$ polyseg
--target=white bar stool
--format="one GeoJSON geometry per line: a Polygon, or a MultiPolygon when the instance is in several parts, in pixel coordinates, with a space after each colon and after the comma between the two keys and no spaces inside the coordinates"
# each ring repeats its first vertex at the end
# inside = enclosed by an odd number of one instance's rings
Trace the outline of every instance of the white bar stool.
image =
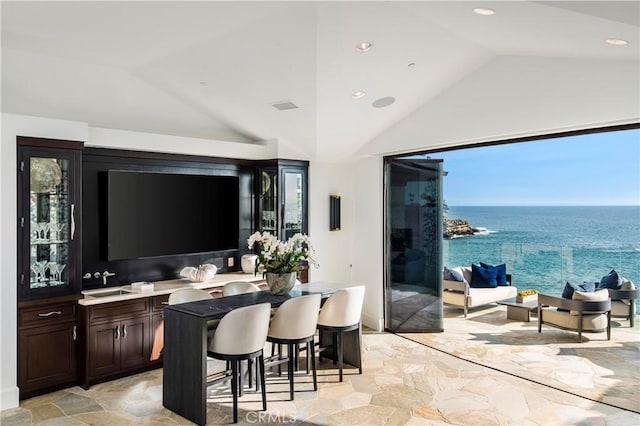
{"type": "MultiPolygon", "coordinates": [[[[345,332],[351,331],[359,328],[362,308],[364,299],[365,290],[365,286],[357,286],[339,290],[329,297],[323,306],[320,312],[317,326],[320,336],[320,344],[322,347],[322,332],[328,332],[332,333],[333,339],[332,349],[334,364],[337,360],[339,371],[339,379],[341,383],[343,379],[343,357],[344,353],[343,342],[343,336],[345,332]]],[[[360,361],[359,373],[362,374],[362,368],[361,353],[359,353],[360,361]]]]}
{"type": "Polygon", "coordinates": [[[294,367],[298,352],[298,344],[307,343],[307,357],[311,357],[313,380],[313,390],[317,391],[317,381],[315,357],[315,334],[318,318],[318,311],[320,307],[321,294],[315,294],[286,300],[277,310],[271,321],[267,337],[267,341],[279,346],[278,362],[282,362],[281,345],[287,344],[288,377],[290,388],[290,399],[294,400],[294,367]]]}
{"type": "Polygon", "coordinates": [[[236,424],[238,420],[237,411],[239,387],[241,369],[241,361],[256,359],[256,368],[260,370],[260,376],[262,395],[263,411],[267,410],[265,383],[264,360],[263,350],[268,332],[271,307],[269,302],[235,309],[226,314],[220,321],[213,338],[211,348],[208,352],[208,356],[217,359],[228,361],[231,365],[231,384],[233,399],[233,420],[236,424]]]}

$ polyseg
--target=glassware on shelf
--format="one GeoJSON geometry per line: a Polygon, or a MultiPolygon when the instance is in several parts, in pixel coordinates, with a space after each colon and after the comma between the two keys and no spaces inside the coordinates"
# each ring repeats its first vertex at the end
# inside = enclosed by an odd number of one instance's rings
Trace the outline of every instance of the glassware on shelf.
{"type": "Polygon", "coordinates": [[[44,283],[46,278],[46,272],[49,262],[45,260],[37,261],[31,264],[31,268],[34,273],[35,277],[35,283],[44,283]]]}
{"type": "Polygon", "coordinates": [[[32,225],[32,228],[35,232],[35,237],[31,242],[38,243],[44,243],[49,242],[50,230],[50,224],[45,222],[39,222],[32,225]]]}
{"type": "Polygon", "coordinates": [[[63,241],[63,230],[66,225],[65,223],[51,223],[49,224],[50,230],[50,240],[52,241],[59,242],[63,241]]]}
{"type": "Polygon", "coordinates": [[[65,264],[61,264],[54,262],[50,262],[48,266],[50,273],[51,284],[59,284],[63,282],[62,279],[62,272],[66,266],[65,264]]]}
{"type": "Polygon", "coordinates": [[[275,211],[263,211],[262,214],[263,218],[263,223],[266,228],[275,229],[276,213],[275,211]]]}

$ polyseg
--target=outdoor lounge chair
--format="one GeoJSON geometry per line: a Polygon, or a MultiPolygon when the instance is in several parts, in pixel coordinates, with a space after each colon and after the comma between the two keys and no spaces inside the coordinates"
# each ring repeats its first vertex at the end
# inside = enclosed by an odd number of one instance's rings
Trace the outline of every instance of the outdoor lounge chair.
{"type": "Polygon", "coordinates": [[[611,300],[607,296],[606,300],[594,301],[582,300],[568,299],[542,294],[538,294],[538,333],[541,333],[543,324],[570,331],[577,331],[579,341],[582,341],[582,332],[601,332],[606,330],[607,334],[607,340],[610,340],[611,300]]]}
{"type": "Polygon", "coordinates": [[[630,323],[630,327],[634,327],[634,321],[636,313],[636,308],[635,299],[640,298],[640,289],[608,289],[609,295],[611,299],[611,316],[619,316],[626,317],[630,323]]]}

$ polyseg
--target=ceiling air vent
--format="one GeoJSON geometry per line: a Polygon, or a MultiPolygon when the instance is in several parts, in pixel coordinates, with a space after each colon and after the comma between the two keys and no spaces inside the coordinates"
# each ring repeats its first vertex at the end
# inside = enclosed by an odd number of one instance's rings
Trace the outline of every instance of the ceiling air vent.
{"type": "Polygon", "coordinates": [[[283,101],[281,102],[274,103],[272,104],[276,109],[281,110],[295,109],[299,108],[297,105],[290,101],[283,101]]]}

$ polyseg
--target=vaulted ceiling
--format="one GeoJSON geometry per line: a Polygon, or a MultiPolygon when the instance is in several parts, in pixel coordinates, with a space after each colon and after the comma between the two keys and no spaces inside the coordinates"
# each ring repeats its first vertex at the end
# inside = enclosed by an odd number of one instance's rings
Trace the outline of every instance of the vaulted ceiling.
{"type": "Polygon", "coordinates": [[[120,129],[244,143],[276,140],[303,158],[331,161],[354,155],[375,138],[497,58],[508,57],[526,64],[529,58],[565,58],[639,63],[640,15],[639,1],[473,2],[337,2],[2,2],[2,112],[83,121],[94,127],[120,129]],[[394,97],[395,103],[378,109],[371,104],[383,97],[394,97]],[[299,108],[278,111],[272,104],[289,100],[299,108]],[[359,42],[372,42],[372,50],[361,54],[354,49],[359,42]],[[486,17],[473,12],[476,7],[492,8],[496,13],[486,17]],[[626,47],[604,43],[611,38],[628,40],[626,47]],[[367,94],[358,100],[351,97],[356,90],[367,94]]]}

